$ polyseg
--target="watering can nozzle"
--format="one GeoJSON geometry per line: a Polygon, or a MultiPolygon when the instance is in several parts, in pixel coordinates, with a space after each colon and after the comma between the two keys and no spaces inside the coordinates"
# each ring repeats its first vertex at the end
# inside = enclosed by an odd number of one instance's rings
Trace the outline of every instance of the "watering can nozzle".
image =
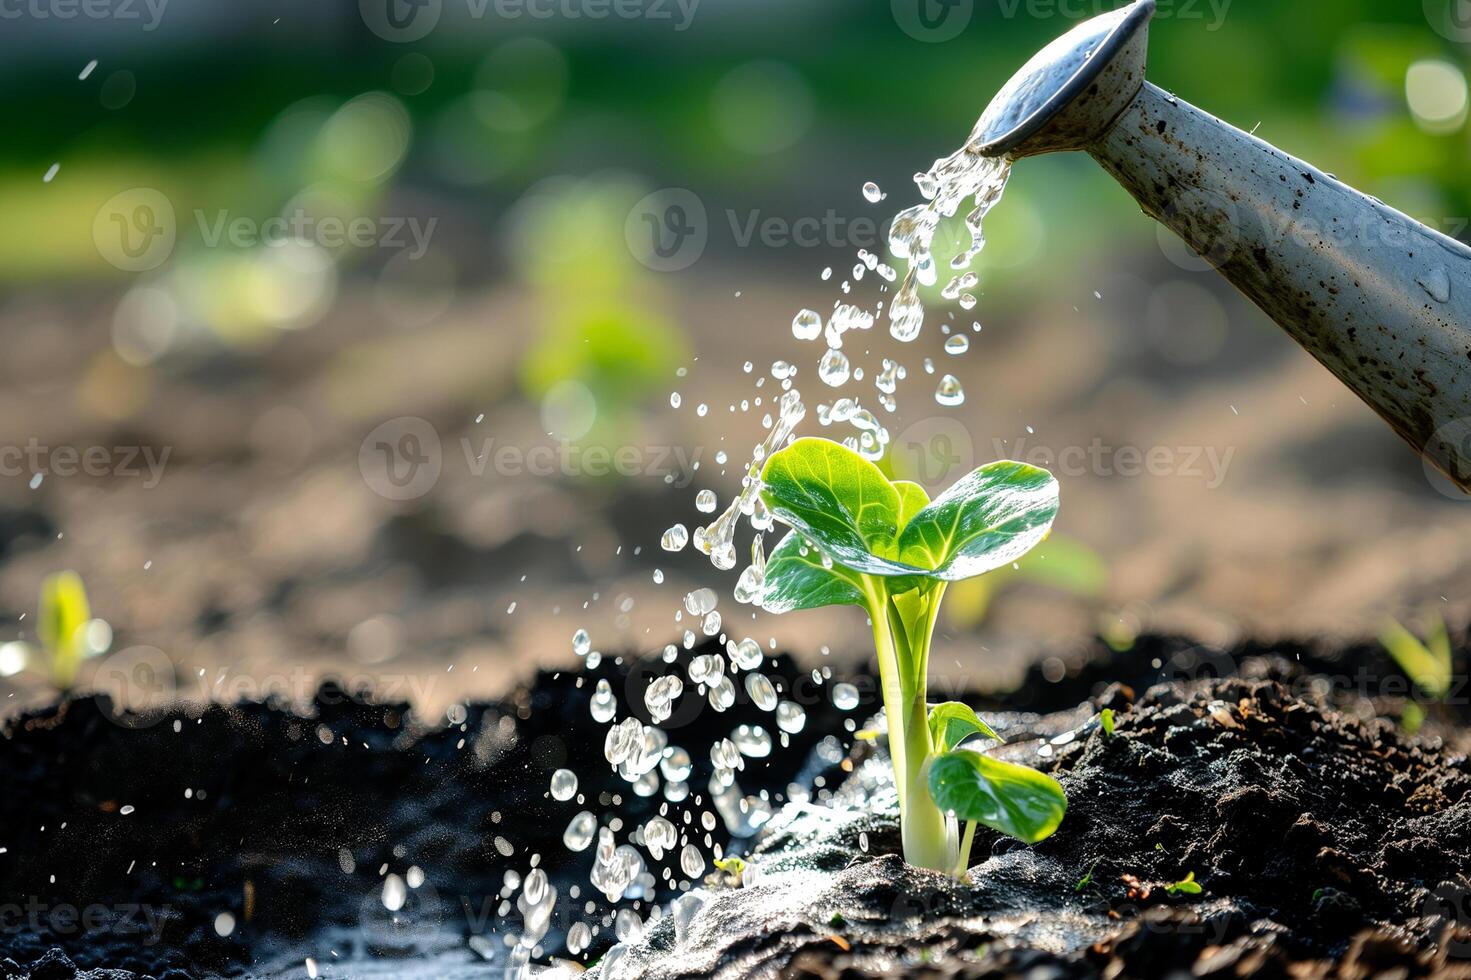
{"type": "Polygon", "coordinates": [[[1020,157],[1061,150],[1082,149],[1102,135],[1137,95],[1144,81],[1149,22],[1156,9],[1155,0],[1138,0],[1133,4],[1088,20],[1042,49],[1006,83],[987,107],[970,138],[970,145],[983,155],[1020,157]]]}
{"type": "Polygon", "coordinates": [[[1293,156],[1161,90],[1144,78],[1149,23],[1155,0],[1140,1],[1086,21],[1036,54],[991,100],[966,145],[973,153],[1016,158],[1063,150],[1084,150],[1132,195],[1145,213],[1170,229],[1354,392],[1460,489],[1471,492],[1471,248],[1416,221],[1293,156]]]}

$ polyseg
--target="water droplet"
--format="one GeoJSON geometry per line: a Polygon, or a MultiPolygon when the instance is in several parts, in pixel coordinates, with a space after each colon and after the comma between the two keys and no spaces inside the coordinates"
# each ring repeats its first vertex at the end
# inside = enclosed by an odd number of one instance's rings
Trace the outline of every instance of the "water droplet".
{"type": "Polygon", "coordinates": [[[793,734],[801,732],[806,722],[806,714],[804,709],[793,701],[783,701],[777,706],[776,715],[777,725],[782,731],[793,734]]]}
{"type": "Polygon", "coordinates": [[[577,794],[578,780],[576,774],[569,769],[559,768],[553,774],[550,781],[550,791],[553,798],[559,801],[567,801],[577,794]]]}
{"type": "Polygon", "coordinates": [[[703,855],[694,844],[686,844],[681,851],[680,860],[681,870],[687,878],[698,879],[704,875],[706,868],[706,863],[703,855]]]}
{"type": "Polygon", "coordinates": [[[765,729],[758,725],[739,725],[732,734],[731,739],[741,753],[749,758],[763,758],[769,756],[772,750],[772,740],[770,735],[765,729]]]}
{"type": "Polygon", "coordinates": [[[591,642],[590,637],[586,630],[580,628],[573,634],[573,650],[576,655],[580,657],[584,657],[591,651],[591,642]]]}
{"type": "Polygon", "coordinates": [[[864,184],[862,190],[864,198],[871,203],[877,203],[883,200],[886,196],[879,186],[875,182],[869,181],[864,184]]]}
{"type": "Polygon", "coordinates": [[[670,398],[670,404],[672,408],[680,408],[682,399],[680,393],[676,391],[671,393],[670,398]]]}
{"type": "Polygon", "coordinates": [[[848,381],[850,374],[850,365],[847,357],[839,349],[829,349],[823,356],[819,363],[818,370],[819,378],[826,384],[832,387],[839,387],[848,381]]]}
{"type": "Polygon", "coordinates": [[[758,673],[748,673],[745,678],[745,686],[747,693],[758,708],[764,711],[771,711],[778,707],[778,698],[772,682],[765,675],[758,673]]]}
{"type": "Polygon", "coordinates": [[[589,946],[592,938],[591,929],[584,921],[577,921],[570,927],[567,937],[567,949],[569,954],[576,955],[580,953],[589,946]]]}
{"type": "Polygon", "coordinates": [[[677,523],[666,530],[662,536],[661,544],[665,551],[677,552],[683,549],[688,542],[688,531],[684,524],[677,523]]]}
{"type": "Polygon", "coordinates": [[[831,699],[834,706],[843,711],[850,711],[856,708],[860,702],[860,695],[858,689],[851,683],[843,682],[835,685],[831,691],[831,699]]]}
{"type": "Polygon", "coordinates": [[[802,341],[813,341],[823,332],[823,322],[821,316],[813,310],[803,308],[794,318],[792,322],[792,331],[795,338],[802,341]]]}
{"type": "Polygon", "coordinates": [[[590,701],[590,709],[593,719],[599,723],[606,723],[612,720],[616,712],[616,700],[609,683],[607,679],[598,679],[594,694],[590,701]]]}
{"type": "Polygon", "coordinates": [[[943,406],[952,407],[962,405],[965,399],[965,394],[960,382],[955,376],[947,374],[943,376],[939,385],[936,390],[935,397],[936,402],[943,406]]]}
{"type": "Polygon", "coordinates": [[[397,874],[389,874],[384,881],[381,893],[381,901],[387,911],[396,912],[403,908],[407,895],[406,885],[403,879],[397,874]]]}
{"type": "Polygon", "coordinates": [[[689,614],[702,616],[716,608],[718,597],[713,588],[704,587],[690,591],[684,598],[684,607],[689,614]]]}
{"type": "Polygon", "coordinates": [[[696,495],[696,509],[703,513],[712,513],[716,510],[718,503],[716,494],[711,490],[707,489],[703,489],[696,495]]]}
{"type": "Polygon", "coordinates": [[[969,347],[969,340],[967,336],[963,334],[956,334],[946,339],[944,346],[946,353],[952,355],[959,355],[965,353],[969,347]]]}
{"type": "Polygon", "coordinates": [[[1451,291],[1451,284],[1446,268],[1442,266],[1438,266],[1416,279],[1417,281],[1436,302],[1443,304],[1449,302],[1451,291]]]}
{"type": "Polygon", "coordinates": [[[564,844],[570,851],[581,852],[589,847],[597,830],[597,819],[591,812],[583,810],[572,818],[564,832],[563,839],[564,844]]]}

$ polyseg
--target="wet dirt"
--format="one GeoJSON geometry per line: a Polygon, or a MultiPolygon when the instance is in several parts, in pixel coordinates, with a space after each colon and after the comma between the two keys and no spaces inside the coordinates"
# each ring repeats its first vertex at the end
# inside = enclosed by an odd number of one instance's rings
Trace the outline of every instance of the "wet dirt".
{"type": "MultiPolygon", "coordinates": [[[[768,672],[805,705],[809,720],[787,751],[748,761],[741,787],[782,801],[793,781],[812,790],[810,803],[781,810],[754,841],[733,841],[721,826],[714,839],[752,862],[740,887],[718,872],[692,897],[663,887],[637,904],[666,908],[637,944],[615,946],[606,901],[585,883],[591,853],[569,854],[560,835],[577,809],[605,810],[612,793],[626,827],[653,814],[663,799],[637,798],[601,759],[604,729],[587,712],[595,678],[607,677],[623,703],[641,704],[644,684],[675,666],[605,662],[588,676],[549,672],[493,703],[467,705],[464,725],[424,727],[406,707],[324,686],[307,717],[274,705],[236,704],[118,719],[105,701],[82,698],[10,721],[0,745],[0,868],[0,978],[304,976],[309,955],[322,977],[499,977],[520,913],[501,904],[505,871],[527,872],[534,853],[562,895],[538,962],[564,953],[565,929],[578,919],[602,926],[582,963],[600,963],[598,976],[982,977],[1015,976],[1465,975],[1471,971],[1471,775],[1460,743],[1460,708],[1437,709],[1416,738],[1375,714],[1394,715],[1396,672],[1363,645],[1333,651],[1262,644],[1222,652],[1174,638],[1142,637],[1127,651],[1098,647],[1034,677],[1015,696],[975,695],[973,703],[1013,707],[986,716],[1009,740],[999,752],[1051,771],[1067,789],[1070,812],[1057,835],[1032,849],[981,830],[967,882],[912,869],[899,860],[893,787],[882,751],[851,733],[874,708],[871,677],[855,675],[864,703],[839,713],[807,673],[783,657],[768,672]],[[425,873],[397,915],[383,908],[383,876],[425,873]],[[585,805],[549,799],[550,772],[563,765],[578,772],[585,805]],[[1116,733],[1106,736],[1095,719],[1101,705],[1116,710],[1116,733]],[[1192,872],[1203,890],[1197,896],[1168,890],[1192,872]],[[221,912],[234,919],[228,936],[216,927],[221,912]]],[[[709,779],[708,744],[743,723],[775,724],[738,692],[731,711],[678,714],[663,727],[694,757],[693,789],[709,779]]]]}
{"type": "Polygon", "coordinates": [[[1465,914],[1471,881],[1471,774],[1464,758],[1402,739],[1387,722],[1359,722],[1325,705],[1294,697],[1279,683],[1231,678],[1155,687],[1133,704],[1113,689],[1118,725],[1111,737],[1091,721],[1090,707],[1030,721],[1001,714],[1003,735],[1022,727],[1028,740],[1000,751],[1053,772],[1067,790],[1070,811],[1057,835],[1032,848],[981,830],[966,882],[907,867],[898,857],[897,811],[886,759],[867,761],[824,810],[786,811],[767,829],[741,887],[716,887],[682,931],[669,919],[621,957],[612,975],[663,979],[706,976],[863,977],[1117,976],[1368,975],[1465,975],[1471,968],[1471,934],[1465,914]],[[1199,895],[1169,887],[1193,874],[1199,895]]]}

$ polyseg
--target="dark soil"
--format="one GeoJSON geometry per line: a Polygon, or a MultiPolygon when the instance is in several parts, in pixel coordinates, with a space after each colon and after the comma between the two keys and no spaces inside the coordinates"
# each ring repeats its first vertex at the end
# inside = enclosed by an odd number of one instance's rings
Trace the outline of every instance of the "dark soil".
{"type": "Polygon", "coordinates": [[[950,976],[1247,976],[1471,975],[1471,772],[1465,760],[1403,740],[1384,722],[1361,723],[1325,706],[1293,697],[1276,682],[1229,679],[1156,687],[1130,707],[1120,697],[1117,731],[1110,737],[1083,712],[1059,713],[1029,727],[1034,732],[1079,733],[1044,758],[1037,740],[1008,752],[1054,773],[1068,791],[1069,813],[1058,833],[1032,849],[984,830],[977,837],[967,884],[902,863],[887,759],[868,761],[823,812],[787,813],[772,824],[753,857],[754,884],[715,890],[681,936],[666,922],[622,958],[645,978],[780,975],[792,977],[950,976]],[[1197,896],[1169,890],[1192,872],[1203,890],[1197,896]]]}
{"type": "MultiPolygon", "coordinates": [[[[639,799],[602,758],[605,728],[590,717],[587,699],[602,676],[644,722],[643,689],[652,678],[678,668],[657,662],[633,670],[609,659],[584,675],[543,673],[498,703],[471,705],[463,726],[415,732],[405,704],[382,704],[328,685],[319,690],[311,717],[252,702],[116,720],[106,699],[79,698],[8,724],[0,747],[0,977],[63,980],[77,968],[105,967],[158,977],[275,973],[284,962],[300,977],[304,956],[331,961],[326,936],[340,959],[375,956],[415,963],[446,949],[469,961],[465,938],[481,932],[493,940],[486,952],[504,958],[500,934],[519,925],[519,913],[496,919],[505,871],[528,872],[533,853],[563,896],[545,947],[560,953],[570,922],[601,917],[608,903],[586,882],[591,853],[570,854],[561,841],[567,822],[582,806],[549,798],[549,775],[560,766],[576,771],[588,810],[617,812],[629,827],[652,816],[664,798],[639,799]],[[382,869],[402,875],[413,865],[426,873],[400,916],[389,917],[381,902],[382,869]],[[230,937],[220,938],[213,925],[221,911],[238,923],[230,937]],[[497,847],[498,836],[515,851],[507,857],[497,847]],[[582,899],[564,898],[580,882],[582,899]]],[[[749,761],[739,780],[744,792],[782,794],[794,779],[820,739],[841,729],[840,714],[825,699],[807,705],[808,724],[787,750],[749,761]]],[[[680,711],[661,727],[693,757],[695,793],[710,779],[709,745],[743,722],[777,727],[740,692],[730,711],[680,711]]],[[[783,656],[764,670],[783,691],[807,676],[783,656]]],[[[324,961],[323,976],[365,975],[324,961]]],[[[594,950],[613,941],[605,928],[594,950]]],[[[420,975],[444,976],[437,966],[420,975]]]]}
{"type": "MultiPolygon", "coordinates": [[[[860,741],[842,770],[817,762],[812,749],[829,736],[851,744],[846,724],[874,706],[841,714],[822,696],[803,698],[809,721],[788,750],[746,764],[741,787],[780,800],[792,781],[818,788],[813,805],[779,815],[759,838],[744,888],[716,873],[679,914],[651,924],[641,945],[619,946],[612,957],[648,976],[924,977],[1238,975],[1471,975],[1471,771],[1457,745],[1461,708],[1435,709],[1421,738],[1407,738],[1373,713],[1394,715],[1403,678],[1366,646],[1325,654],[1305,649],[1212,651],[1178,640],[1145,637],[1124,653],[1100,646],[999,701],[1029,710],[989,716],[1010,739],[1005,753],[1054,772],[1071,801],[1061,831],[1033,849],[982,831],[968,884],[906,867],[899,858],[892,786],[883,754],[860,741]],[[1117,710],[1117,733],[1106,737],[1093,719],[1103,704],[1117,710]],[[1165,887],[1193,872],[1202,894],[1170,894],[1165,887]],[[1143,686],[1164,674],[1166,681],[1135,698],[1119,678],[1143,686]],[[1185,662],[1199,666],[1204,679],[1182,679],[1185,662]]],[[[601,761],[605,726],[591,720],[587,703],[597,677],[607,677],[624,704],[640,705],[647,680],[677,667],[605,663],[589,676],[545,674],[497,703],[469,706],[465,725],[421,731],[405,707],[323,687],[308,718],[276,706],[242,704],[116,720],[106,700],[77,699],[9,723],[0,752],[0,978],[302,976],[309,955],[325,977],[500,976],[519,912],[498,910],[506,871],[527,872],[535,854],[562,896],[540,960],[560,954],[571,922],[604,923],[585,962],[606,954],[613,940],[605,901],[585,880],[592,855],[567,853],[560,835],[579,805],[547,796],[550,773],[562,765],[577,771],[588,810],[618,812],[627,828],[655,813],[663,798],[641,799],[601,761]],[[382,876],[414,866],[426,876],[397,917],[380,903],[382,876]],[[228,938],[213,927],[221,911],[237,920],[228,938]]],[[[709,744],[745,722],[777,727],[739,690],[730,712],[682,711],[662,726],[695,760],[692,790],[706,785],[709,744]]],[[[766,672],[791,692],[811,680],[783,657],[766,672]]],[[[728,849],[750,849],[719,830],[715,839],[728,849]]]]}

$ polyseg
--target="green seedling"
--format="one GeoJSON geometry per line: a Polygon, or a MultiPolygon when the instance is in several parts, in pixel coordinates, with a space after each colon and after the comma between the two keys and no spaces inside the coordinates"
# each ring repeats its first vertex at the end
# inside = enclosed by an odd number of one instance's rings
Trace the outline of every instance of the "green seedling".
{"type": "Polygon", "coordinates": [[[1202,893],[1202,886],[1195,881],[1195,876],[1193,872],[1189,872],[1184,879],[1165,886],[1166,892],[1172,895],[1182,894],[1197,895],[1202,893]]]}
{"type": "Polygon", "coordinates": [[[80,576],[71,570],[49,575],[43,582],[40,595],[37,628],[37,638],[47,653],[53,683],[59,690],[68,690],[74,683],[82,660],[86,653],[86,630],[91,618],[87,596],[80,576]]]}
{"type": "Polygon", "coordinates": [[[1115,712],[1110,708],[1105,708],[1100,713],[1100,724],[1106,736],[1114,736],[1116,724],[1115,717],[1115,712]]]}
{"type": "Polygon", "coordinates": [[[1452,659],[1449,639],[1443,619],[1437,618],[1431,625],[1423,642],[1396,620],[1388,619],[1380,634],[1380,641],[1397,664],[1415,685],[1432,698],[1441,699],[1449,692],[1452,681],[1452,659]]]}
{"type": "Polygon", "coordinates": [[[946,586],[1016,562],[1047,535],[1058,508],[1058,485],[1047,471],[1021,463],[1000,460],[974,470],[933,501],[917,483],[889,481],[875,464],[843,446],[825,439],[804,438],[773,454],[764,464],[762,500],[775,518],[793,529],[774,549],[765,567],[764,608],[784,612],[835,605],[856,605],[868,612],[877,654],[890,749],[899,797],[904,858],[912,865],[959,874],[966,868],[977,823],[1032,844],[1053,834],[1065,814],[1067,800],[1058,782],[1039,772],[958,746],[973,735],[1000,739],[968,706],[953,701],[933,706],[927,700],[927,666],[932,636],[946,586]],[[966,824],[963,840],[946,818],[948,813],[966,824]]]}

